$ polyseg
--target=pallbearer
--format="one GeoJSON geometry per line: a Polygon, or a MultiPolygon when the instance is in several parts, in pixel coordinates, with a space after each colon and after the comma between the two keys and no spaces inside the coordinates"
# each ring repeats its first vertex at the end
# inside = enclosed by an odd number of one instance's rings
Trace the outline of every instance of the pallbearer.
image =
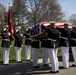
{"type": "Polygon", "coordinates": [[[33,59],[33,68],[39,68],[38,60],[38,56],[40,48],[40,41],[37,39],[33,39],[31,47],[32,47],[32,51],[33,59]]]}
{"type": "MultiPolygon", "coordinates": [[[[31,43],[32,50],[33,62],[33,68],[39,68],[38,60],[38,56],[40,48],[40,42],[38,38],[34,37],[33,33],[34,34],[33,29],[32,28],[32,45],[31,43]]],[[[36,31],[35,32],[36,34],[36,31]]]]}
{"type": "Polygon", "coordinates": [[[64,28],[60,29],[61,34],[60,43],[62,56],[63,66],[65,69],[69,68],[69,41],[71,33],[71,31],[68,27],[68,23],[66,21],[64,24],[64,28]]]}
{"type": "Polygon", "coordinates": [[[26,29],[26,33],[24,34],[25,38],[25,56],[27,61],[30,61],[31,57],[31,45],[32,41],[31,36],[31,29],[26,29]]]}
{"type": "Polygon", "coordinates": [[[57,55],[58,47],[59,33],[59,32],[55,27],[54,29],[55,23],[56,22],[52,21],[50,23],[51,28],[48,28],[42,25],[42,28],[47,32],[48,36],[48,41],[47,39],[48,45],[47,46],[48,50],[48,54],[51,61],[51,65],[52,67],[51,70],[53,70],[49,72],[52,73],[59,73],[59,68],[57,55]]]}
{"type": "Polygon", "coordinates": [[[47,37],[44,38],[42,38],[41,42],[42,54],[43,66],[48,66],[48,51],[47,44],[48,46],[47,37]]]}
{"type": "Polygon", "coordinates": [[[71,65],[76,67],[76,25],[74,25],[72,31],[71,31],[70,44],[71,47],[74,60],[74,64],[71,65]]]}

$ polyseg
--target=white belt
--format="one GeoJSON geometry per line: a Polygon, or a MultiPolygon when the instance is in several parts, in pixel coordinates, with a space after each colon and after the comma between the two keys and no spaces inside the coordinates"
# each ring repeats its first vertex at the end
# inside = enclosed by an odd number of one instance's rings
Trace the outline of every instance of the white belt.
{"type": "Polygon", "coordinates": [[[10,41],[10,39],[9,39],[3,39],[1,40],[10,41]]]}
{"type": "Polygon", "coordinates": [[[31,38],[26,38],[27,40],[31,40],[31,38]]]}
{"type": "Polygon", "coordinates": [[[71,40],[75,40],[76,42],[76,39],[72,38],[71,39],[71,40]]]}
{"type": "Polygon", "coordinates": [[[59,37],[66,40],[68,40],[68,38],[63,37],[59,37]]]}
{"type": "Polygon", "coordinates": [[[57,41],[49,38],[48,38],[48,40],[55,41],[57,41]]]}

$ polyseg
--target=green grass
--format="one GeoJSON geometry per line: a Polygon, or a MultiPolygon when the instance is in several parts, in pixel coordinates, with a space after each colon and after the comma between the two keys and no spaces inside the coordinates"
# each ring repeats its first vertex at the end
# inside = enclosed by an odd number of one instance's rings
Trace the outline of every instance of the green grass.
{"type": "MultiPolygon", "coordinates": [[[[9,62],[12,63],[16,63],[16,61],[15,50],[14,45],[14,41],[12,41],[12,48],[11,46],[10,51],[9,62]]],[[[25,61],[25,45],[24,44],[25,40],[23,38],[23,44],[21,56],[22,61],[25,61]]],[[[2,53],[2,48],[0,47],[0,64],[4,63],[3,62],[2,53]]],[[[42,56],[42,51],[40,50],[39,54],[39,58],[43,57],[42,56]]],[[[1,47],[1,38],[0,40],[0,45],[1,47]]],[[[31,60],[32,58],[32,52],[31,54],[31,60]]]]}
{"type": "MultiPolygon", "coordinates": [[[[14,45],[14,41],[12,41],[12,47],[10,49],[10,57],[8,58],[10,58],[9,62],[13,64],[14,63],[16,63],[15,50],[14,45]]],[[[25,61],[26,63],[25,58],[25,45],[24,44],[25,40],[23,38],[23,44],[21,57],[22,61],[25,61]]],[[[3,64],[2,51],[1,46],[0,49],[0,64],[3,64]]],[[[40,47],[39,58],[42,58],[42,51],[40,47]]],[[[58,55],[62,54],[61,53],[60,50],[59,48],[58,55]]],[[[1,45],[1,39],[0,41],[0,47],[1,45]]],[[[31,54],[31,60],[32,58],[32,52],[31,54]]]]}

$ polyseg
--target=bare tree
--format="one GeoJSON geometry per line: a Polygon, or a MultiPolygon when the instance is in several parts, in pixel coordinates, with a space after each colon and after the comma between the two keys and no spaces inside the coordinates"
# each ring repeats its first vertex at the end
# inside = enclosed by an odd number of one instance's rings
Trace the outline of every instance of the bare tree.
{"type": "Polygon", "coordinates": [[[76,14],[72,14],[69,18],[69,21],[74,25],[76,25],[76,14]]]}
{"type": "Polygon", "coordinates": [[[0,30],[6,22],[5,20],[6,12],[5,8],[1,3],[0,6],[0,30]]]}
{"type": "Polygon", "coordinates": [[[26,0],[27,5],[26,6],[27,16],[27,20],[28,24],[31,24],[29,25],[33,24],[34,24],[34,25],[43,21],[51,21],[49,20],[60,21],[62,19],[63,15],[62,11],[61,13],[61,8],[59,2],[58,4],[57,0],[26,0]]]}
{"type": "Polygon", "coordinates": [[[14,25],[23,25],[25,20],[25,0],[13,0],[13,4],[12,8],[13,18],[14,25]]]}
{"type": "Polygon", "coordinates": [[[0,3],[0,22],[4,20],[4,16],[5,10],[4,5],[3,7],[0,3]]]}

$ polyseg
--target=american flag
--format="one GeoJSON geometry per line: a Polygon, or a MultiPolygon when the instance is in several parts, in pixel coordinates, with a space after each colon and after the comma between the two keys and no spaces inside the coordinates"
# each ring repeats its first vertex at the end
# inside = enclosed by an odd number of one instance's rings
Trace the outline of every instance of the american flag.
{"type": "Polygon", "coordinates": [[[39,34],[43,32],[43,29],[41,27],[42,24],[47,27],[49,27],[50,23],[48,22],[42,22],[42,23],[34,25],[32,29],[32,36],[35,35],[39,34]]]}
{"type": "Polygon", "coordinates": [[[33,26],[32,31],[32,35],[36,35],[40,33],[40,24],[35,24],[37,25],[33,26]]]}
{"type": "MultiPolygon", "coordinates": [[[[43,31],[43,29],[41,27],[42,24],[47,27],[50,28],[50,22],[42,22],[39,24],[37,24],[33,26],[32,31],[32,35],[36,35],[42,33],[43,31]]],[[[55,28],[64,28],[64,23],[62,22],[59,22],[55,23],[55,28]]],[[[68,24],[70,25],[67,27],[72,28],[72,24],[68,24]]]]}

